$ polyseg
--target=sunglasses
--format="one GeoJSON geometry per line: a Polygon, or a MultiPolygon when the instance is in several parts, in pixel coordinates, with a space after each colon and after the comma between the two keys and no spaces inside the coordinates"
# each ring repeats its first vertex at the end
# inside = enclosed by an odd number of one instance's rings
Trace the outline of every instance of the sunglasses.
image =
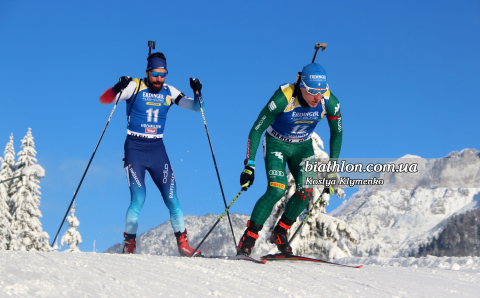
{"type": "Polygon", "coordinates": [[[324,95],[326,93],[327,89],[325,88],[312,88],[307,86],[303,80],[302,80],[304,87],[305,85],[306,90],[309,94],[314,95],[314,96],[318,94],[324,95]]]}
{"type": "Polygon", "coordinates": [[[154,77],[156,77],[160,76],[162,78],[166,77],[166,76],[168,72],[168,71],[164,73],[162,72],[157,72],[151,71],[151,75],[154,77]]]}

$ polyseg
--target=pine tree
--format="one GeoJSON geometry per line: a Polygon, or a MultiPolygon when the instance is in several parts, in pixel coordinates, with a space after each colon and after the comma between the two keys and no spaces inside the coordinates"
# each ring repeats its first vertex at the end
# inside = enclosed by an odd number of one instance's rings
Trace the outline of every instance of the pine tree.
{"type": "Polygon", "coordinates": [[[65,243],[66,244],[70,247],[65,251],[68,252],[80,252],[80,250],[78,246],[78,244],[82,242],[82,239],[80,234],[77,228],[80,224],[79,220],[75,217],[75,205],[73,205],[70,211],[70,214],[66,219],[69,224],[69,228],[64,234],[61,239],[61,245],[62,247],[65,243]]]}
{"type": "MultiPolygon", "coordinates": [[[[8,194],[5,190],[0,193],[0,250],[6,250],[9,248],[9,244],[11,237],[11,223],[12,219],[7,202],[8,194]]],[[[0,181],[5,180],[0,171],[0,181]]],[[[1,161],[3,165],[3,159],[0,158],[1,161]]],[[[3,184],[8,182],[4,182],[3,184]]]]}
{"type": "MultiPolygon", "coordinates": [[[[11,227],[12,217],[10,213],[10,206],[8,205],[10,200],[9,192],[12,181],[7,181],[0,184],[0,250],[9,250],[9,245],[12,235],[11,227]]],[[[15,154],[13,144],[13,133],[10,137],[10,141],[8,142],[4,152],[4,159],[0,158],[1,163],[0,172],[0,181],[4,181],[13,177],[13,171],[15,164],[15,154]]]]}
{"type": "MultiPolygon", "coordinates": [[[[294,254],[324,259],[337,259],[343,257],[352,256],[345,242],[346,240],[356,242],[353,230],[343,221],[327,215],[325,208],[328,204],[330,197],[327,193],[322,195],[324,185],[314,187],[310,201],[306,210],[303,212],[292,226],[289,233],[289,237],[292,236],[315,203],[319,199],[318,203],[297,235],[294,241],[290,243],[293,249],[294,254]]],[[[265,229],[266,236],[264,241],[268,242],[271,234],[278,221],[284,212],[288,200],[292,197],[296,190],[295,180],[287,168],[287,175],[288,185],[287,190],[284,196],[274,207],[272,214],[265,224],[265,229]]],[[[323,148],[323,142],[317,134],[313,133],[312,137],[316,160],[319,162],[327,162],[329,158],[327,154],[318,147],[323,148]]],[[[337,197],[345,197],[344,190],[336,186],[335,190],[337,197]]],[[[275,253],[277,248],[271,245],[269,253],[275,253]]],[[[317,173],[317,179],[321,179],[324,173],[317,173]]]]}
{"type": "MultiPolygon", "coordinates": [[[[49,236],[43,229],[39,219],[42,215],[39,209],[40,201],[39,181],[34,174],[13,180],[15,182],[10,192],[12,205],[11,209],[11,213],[13,217],[12,228],[12,238],[10,242],[10,249],[26,251],[34,250],[41,251],[50,251],[51,248],[48,242],[49,236]]],[[[35,147],[30,127],[27,134],[22,141],[21,150],[18,154],[19,158],[15,165],[16,169],[13,176],[18,176],[22,175],[22,170],[26,167],[33,165],[37,162],[35,147]]]]}
{"type": "MultiPolygon", "coordinates": [[[[6,146],[4,153],[4,157],[2,163],[1,162],[0,174],[2,177],[1,181],[6,180],[12,178],[15,170],[15,153],[13,143],[13,134],[11,134],[10,139],[6,146]]],[[[13,185],[13,181],[8,181],[0,184],[0,194],[4,199],[9,206],[9,210],[11,207],[10,195],[11,187],[13,185]]]]}
{"type": "Polygon", "coordinates": [[[51,251],[58,251],[59,249],[58,244],[58,240],[56,240],[54,246],[51,247],[51,251]]]}
{"type": "Polygon", "coordinates": [[[419,257],[423,257],[428,255],[432,255],[440,257],[449,256],[461,257],[472,256],[480,256],[480,208],[476,208],[465,212],[467,213],[455,215],[448,219],[448,221],[445,227],[440,233],[438,237],[434,236],[430,243],[424,245],[420,245],[417,253],[415,250],[410,253],[410,256],[419,257]]]}

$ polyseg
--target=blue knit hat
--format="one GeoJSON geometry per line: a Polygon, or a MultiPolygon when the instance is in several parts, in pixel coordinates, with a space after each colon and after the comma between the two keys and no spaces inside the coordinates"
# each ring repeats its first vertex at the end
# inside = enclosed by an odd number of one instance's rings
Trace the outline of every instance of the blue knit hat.
{"type": "Polygon", "coordinates": [[[154,69],[163,69],[167,70],[167,67],[166,60],[163,59],[158,57],[152,57],[147,60],[148,62],[147,66],[146,71],[150,71],[154,69]]]}
{"type": "Polygon", "coordinates": [[[306,84],[309,88],[322,89],[328,89],[326,70],[319,64],[315,63],[311,63],[303,68],[301,75],[300,87],[304,89],[306,84]]]}

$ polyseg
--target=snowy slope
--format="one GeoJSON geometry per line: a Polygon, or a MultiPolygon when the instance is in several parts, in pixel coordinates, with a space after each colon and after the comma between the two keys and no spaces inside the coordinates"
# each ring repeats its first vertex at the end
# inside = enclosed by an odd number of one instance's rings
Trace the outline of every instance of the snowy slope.
{"type": "MultiPolygon", "coordinates": [[[[423,258],[423,263],[409,264],[408,259],[361,259],[366,263],[372,263],[360,269],[354,269],[337,266],[291,262],[275,262],[271,261],[264,265],[243,261],[231,261],[151,255],[133,255],[54,252],[44,253],[0,251],[0,297],[438,297],[477,297],[480,290],[480,258],[423,258]]],[[[343,259],[345,263],[354,263],[358,260],[343,259]]]]}
{"type": "MultiPolygon", "coordinates": [[[[137,237],[137,254],[150,254],[168,256],[179,256],[176,241],[169,220],[162,224],[137,237]]],[[[236,250],[227,216],[225,215],[200,248],[203,254],[208,255],[236,255],[236,250]]],[[[197,216],[191,215],[185,216],[185,223],[189,244],[194,248],[197,246],[218,219],[220,215],[216,214],[208,214],[203,216],[197,216]]],[[[259,256],[271,253],[277,253],[276,246],[267,242],[269,223],[266,223],[265,227],[259,234],[260,237],[254,250],[252,256],[259,256]]],[[[233,213],[234,214],[230,214],[235,235],[235,243],[237,244],[245,229],[250,216],[233,213]]],[[[121,253],[123,243],[117,243],[105,251],[107,253],[121,253]]]]}
{"type": "Polygon", "coordinates": [[[343,204],[329,214],[343,220],[358,231],[360,243],[356,246],[348,245],[355,256],[370,256],[393,257],[406,256],[412,250],[417,249],[420,244],[425,244],[441,232],[448,219],[453,215],[465,212],[470,209],[480,207],[480,160],[478,151],[471,149],[466,149],[460,152],[453,152],[444,158],[430,161],[409,155],[396,162],[417,160],[419,164],[419,172],[415,174],[383,174],[379,177],[389,181],[389,185],[383,188],[377,186],[371,187],[362,187],[343,204]]]}

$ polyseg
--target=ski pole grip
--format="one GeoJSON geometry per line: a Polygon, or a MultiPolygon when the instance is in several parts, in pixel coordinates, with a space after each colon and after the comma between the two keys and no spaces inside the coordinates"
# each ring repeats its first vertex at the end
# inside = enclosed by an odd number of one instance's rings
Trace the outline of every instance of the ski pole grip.
{"type": "Polygon", "coordinates": [[[327,43],[316,43],[315,46],[315,50],[321,49],[322,51],[323,52],[324,52],[327,46],[327,43]]]}

